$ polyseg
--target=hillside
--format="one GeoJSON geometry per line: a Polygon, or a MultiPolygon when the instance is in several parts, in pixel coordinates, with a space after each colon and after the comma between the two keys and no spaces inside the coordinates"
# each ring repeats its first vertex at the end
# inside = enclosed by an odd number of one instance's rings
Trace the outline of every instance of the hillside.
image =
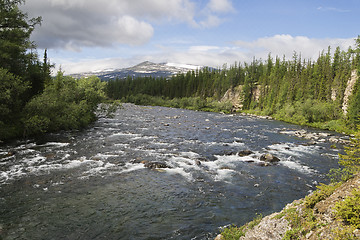
{"type": "MultiPolygon", "coordinates": [[[[311,240],[324,239],[360,239],[360,232],[359,228],[352,227],[337,214],[336,206],[342,203],[350,203],[349,199],[353,199],[353,214],[357,213],[356,220],[359,225],[359,206],[360,174],[342,184],[333,186],[322,185],[319,189],[303,199],[297,200],[287,205],[281,212],[277,212],[263,218],[259,221],[254,221],[244,226],[241,230],[245,235],[239,238],[242,240],[270,240],[293,239],[307,239],[311,240]],[[357,193],[353,191],[357,189],[357,193]],[[356,196],[354,199],[354,193],[356,196]]],[[[218,235],[216,240],[236,239],[224,234],[224,236],[218,235]]]]}

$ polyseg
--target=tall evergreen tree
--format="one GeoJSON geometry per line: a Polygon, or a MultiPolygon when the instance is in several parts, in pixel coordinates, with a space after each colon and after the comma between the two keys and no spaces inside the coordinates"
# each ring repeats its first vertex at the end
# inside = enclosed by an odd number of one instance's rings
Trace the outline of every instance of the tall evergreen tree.
{"type": "Polygon", "coordinates": [[[30,40],[30,36],[36,25],[41,24],[41,17],[29,19],[27,14],[21,11],[18,6],[24,3],[24,0],[0,0],[0,66],[5,69],[14,74],[21,77],[25,76],[28,65],[32,64],[32,61],[37,60],[37,55],[27,50],[36,48],[30,40]]]}

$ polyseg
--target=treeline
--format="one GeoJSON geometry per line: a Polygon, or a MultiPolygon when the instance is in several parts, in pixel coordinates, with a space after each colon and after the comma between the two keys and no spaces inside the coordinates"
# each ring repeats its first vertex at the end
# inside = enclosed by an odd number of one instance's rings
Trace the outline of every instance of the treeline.
{"type": "Polygon", "coordinates": [[[118,79],[109,81],[107,87],[108,96],[115,99],[142,104],[146,104],[146,100],[151,101],[149,96],[163,99],[165,102],[173,99],[192,98],[199,98],[203,100],[220,100],[226,91],[237,86],[241,85],[242,110],[261,114],[274,116],[280,119],[302,124],[328,123],[327,128],[333,128],[342,121],[348,126],[353,127],[359,124],[360,102],[360,82],[357,81],[349,102],[348,113],[345,118],[342,111],[345,90],[352,71],[360,67],[360,37],[356,41],[357,48],[344,51],[337,47],[332,55],[330,46],[327,51],[320,52],[318,60],[302,59],[301,55],[294,53],[291,59],[277,57],[273,58],[270,54],[265,61],[255,59],[250,63],[236,63],[230,67],[224,66],[221,70],[205,68],[174,76],[168,79],[164,78],[136,78],[118,79]]]}
{"type": "MultiPolygon", "coordinates": [[[[146,94],[152,96],[159,96],[170,99],[188,97],[200,97],[204,99],[210,97],[220,98],[227,90],[232,85],[241,84],[241,73],[236,73],[231,83],[229,76],[227,76],[228,71],[215,69],[203,68],[205,69],[199,69],[195,71],[190,71],[185,74],[180,74],[173,76],[169,79],[165,78],[143,77],[134,78],[130,77],[123,79],[110,80],[108,83],[107,92],[109,97],[119,99],[138,94],[146,94]]],[[[240,70],[241,72],[242,69],[231,68],[231,72],[240,70]]]]}
{"type": "Polygon", "coordinates": [[[36,25],[40,24],[42,18],[35,18],[29,19],[26,13],[21,12],[18,6],[24,2],[23,0],[0,0],[0,122],[0,142],[12,138],[39,134],[45,132],[84,127],[91,122],[95,120],[95,116],[94,112],[97,105],[105,96],[104,90],[106,84],[101,82],[98,78],[93,78],[76,80],[70,77],[65,77],[60,71],[55,79],[50,76],[52,66],[45,50],[43,60],[39,60],[35,46],[30,40],[30,36],[36,25]]]}

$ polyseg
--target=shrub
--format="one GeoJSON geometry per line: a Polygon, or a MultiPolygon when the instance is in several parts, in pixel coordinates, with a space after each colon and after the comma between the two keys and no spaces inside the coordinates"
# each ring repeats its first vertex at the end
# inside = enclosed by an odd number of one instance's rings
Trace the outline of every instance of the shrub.
{"type": "Polygon", "coordinates": [[[337,202],[335,206],[336,214],[337,216],[348,224],[356,228],[360,229],[360,189],[354,189],[352,193],[352,196],[348,196],[344,201],[337,202]]]}
{"type": "Polygon", "coordinates": [[[245,231],[244,233],[243,228],[240,228],[233,225],[229,226],[231,227],[224,228],[221,232],[221,236],[222,235],[224,240],[238,240],[240,237],[245,236],[245,231]]]}
{"type": "Polygon", "coordinates": [[[263,217],[262,214],[257,214],[255,218],[252,220],[254,221],[252,221],[247,224],[247,228],[250,229],[252,229],[260,223],[263,217]]]}
{"type": "Polygon", "coordinates": [[[312,194],[305,197],[304,205],[308,208],[313,208],[316,204],[317,203],[323,200],[332,194],[341,184],[339,183],[335,184],[332,184],[328,185],[322,184],[316,187],[319,189],[317,190],[312,194]]]}
{"type": "Polygon", "coordinates": [[[336,228],[331,231],[333,235],[334,236],[332,236],[334,240],[358,240],[359,238],[355,236],[354,235],[353,233],[356,228],[355,228],[352,226],[346,226],[343,228],[336,228]]]}
{"type": "Polygon", "coordinates": [[[354,174],[355,174],[360,171],[360,131],[358,131],[355,135],[355,137],[350,141],[352,141],[352,145],[348,147],[345,147],[345,150],[346,154],[344,155],[340,154],[340,157],[339,164],[345,168],[349,173],[354,174]]]}
{"type": "Polygon", "coordinates": [[[332,183],[345,182],[353,177],[353,174],[346,168],[340,168],[336,169],[330,169],[329,174],[327,174],[328,178],[329,176],[332,183]]]}
{"type": "Polygon", "coordinates": [[[260,223],[263,217],[262,214],[257,214],[255,218],[250,222],[240,227],[239,227],[232,225],[223,229],[221,232],[221,236],[222,235],[224,240],[238,240],[240,237],[245,236],[246,230],[247,229],[252,229],[260,223]]]}
{"type": "Polygon", "coordinates": [[[56,78],[46,86],[43,93],[33,98],[25,107],[25,116],[22,121],[23,121],[25,128],[25,133],[30,135],[53,131],[75,129],[87,126],[90,123],[96,119],[95,112],[98,104],[103,100],[105,96],[103,91],[105,86],[97,77],[84,78],[79,80],[69,77],[64,77],[60,71],[56,78]]]}

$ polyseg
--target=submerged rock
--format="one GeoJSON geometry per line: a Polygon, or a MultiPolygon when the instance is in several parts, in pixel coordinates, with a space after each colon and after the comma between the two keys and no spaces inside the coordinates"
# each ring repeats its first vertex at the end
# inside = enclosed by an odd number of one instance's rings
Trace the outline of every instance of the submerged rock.
{"type": "Polygon", "coordinates": [[[280,160],[279,158],[269,153],[268,153],[261,155],[260,158],[261,161],[270,162],[270,163],[279,162],[280,160]]]}

